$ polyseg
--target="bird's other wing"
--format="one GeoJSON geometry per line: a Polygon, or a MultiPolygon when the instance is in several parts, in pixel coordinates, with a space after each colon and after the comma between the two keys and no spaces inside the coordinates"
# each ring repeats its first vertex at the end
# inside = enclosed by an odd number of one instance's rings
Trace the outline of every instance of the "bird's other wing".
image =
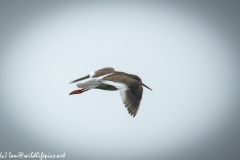
{"type": "Polygon", "coordinates": [[[90,72],[88,75],[81,78],[79,78],[70,82],[70,84],[73,83],[83,80],[89,78],[94,78],[102,76],[113,73],[115,72],[114,68],[110,67],[105,67],[107,68],[103,68],[96,71],[90,72]]]}
{"type": "Polygon", "coordinates": [[[112,79],[114,78],[114,81],[111,81],[111,78],[112,77],[108,77],[108,80],[102,80],[102,83],[116,87],[120,92],[121,97],[123,102],[124,103],[126,108],[127,108],[130,115],[134,115],[132,116],[135,117],[139,109],[143,91],[142,84],[138,81],[129,77],[125,76],[114,76],[112,79]]]}
{"type": "Polygon", "coordinates": [[[71,81],[70,84],[73,83],[86,79],[91,77],[88,75],[86,76],[85,76],[81,78],[71,81]]]}
{"type": "Polygon", "coordinates": [[[89,74],[91,78],[94,78],[102,76],[113,73],[115,72],[114,68],[110,67],[106,67],[101,69],[100,69],[89,73],[89,74]]]}
{"type": "Polygon", "coordinates": [[[101,84],[102,82],[98,79],[94,79],[96,78],[92,79],[83,83],[77,83],[77,87],[79,88],[83,88],[88,90],[91,89],[95,88],[101,84]]]}

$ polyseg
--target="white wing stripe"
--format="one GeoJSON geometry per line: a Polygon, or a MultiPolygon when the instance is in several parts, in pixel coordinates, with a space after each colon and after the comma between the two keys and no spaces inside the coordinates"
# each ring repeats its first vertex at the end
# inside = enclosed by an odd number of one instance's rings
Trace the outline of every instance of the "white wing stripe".
{"type": "Polygon", "coordinates": [[[126,91],[130,89],[123,83],[118,82],[114,82],[106,80],[105,80],[103,81],[102,82],[102,83],[116,87],[120,92],[121,97],[123,101],[124,103],[126,99],[126,91]]]}
{"type": "Polygon", "coordinates": [[[112,75],[114,73],[109,73],[111,74],[107,74],[99,77],[96,77],[96,79],[101,79],[109,75],[112,75]]]}
{"type": "Polygon", "coordinates": [[[89,74],[90,78],[94,78],[93,77],[95,74],[95,72],[90,72],[89,74]]]}

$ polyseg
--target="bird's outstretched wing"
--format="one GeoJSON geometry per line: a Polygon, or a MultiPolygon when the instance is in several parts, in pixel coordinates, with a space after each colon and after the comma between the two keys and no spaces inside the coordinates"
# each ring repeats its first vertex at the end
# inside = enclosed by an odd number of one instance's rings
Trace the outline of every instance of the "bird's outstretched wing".
{"type": "Polygon", "coordinates": [[[85,76],[81,78],[71,81],[70,84],[73,83],[86,79],[91,77],[88,75],[86,76],[85,76]]]}
{"type": "Polygon", "coordinates": [[[130,115],[134,115],[132,116],[135,117],[138,111],[142,97],[143,90],[142,85],[140,82],[132,78],[125,76],[111,76],[113,77],[109,76],[105,81],[103,77],[102,83],[116,87],[120,92],[121,97],[123,102],[124,103],[126,108],[127,108],[130,115]],[[113,81],[111,81],[112,78],[113,81]]]}
{"type": "Polygon", "coordinates": [[[93,78],[100,77],[106,75],[111,74],[115,72],[114,68],[109,67],[105,67],[105,68],[100,69],[89,73],[88,75],[77,79],[70,82],[70,84],[73,83],[83,80],[87,79],[88,78],[93,78]]]}
{"type": "Polygon", "coordinates": [[[107,67],[100,69],[89,73],[89,76],[92,78],[94,78],[106,75],[112,73],[116,72],[115,71],[114,68],[110,67],[107,67]]]}

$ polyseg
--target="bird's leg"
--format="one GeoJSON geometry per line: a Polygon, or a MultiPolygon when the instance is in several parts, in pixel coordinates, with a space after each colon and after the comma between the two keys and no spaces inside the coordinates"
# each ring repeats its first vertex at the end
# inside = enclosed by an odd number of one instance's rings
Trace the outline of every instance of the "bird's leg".
{"type": "Polygon", "coordinates": [[[80,90],[75,90],[70,93],[69,95],[76,94],[80,94],[84,92],[90,90],[88,89],[78,89],[80,90]]]}

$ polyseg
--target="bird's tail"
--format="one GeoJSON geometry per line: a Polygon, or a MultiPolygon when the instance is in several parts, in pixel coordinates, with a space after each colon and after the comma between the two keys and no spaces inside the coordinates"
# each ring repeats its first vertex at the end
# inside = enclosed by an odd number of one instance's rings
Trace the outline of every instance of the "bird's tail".
{"type": "Polygon", "coordinates": [[[76,94],[80,94],[84,92],[90,90],[88,89],[78,89],[80,90],[75,90],[70,93],[69,95],[76,94]]]}

